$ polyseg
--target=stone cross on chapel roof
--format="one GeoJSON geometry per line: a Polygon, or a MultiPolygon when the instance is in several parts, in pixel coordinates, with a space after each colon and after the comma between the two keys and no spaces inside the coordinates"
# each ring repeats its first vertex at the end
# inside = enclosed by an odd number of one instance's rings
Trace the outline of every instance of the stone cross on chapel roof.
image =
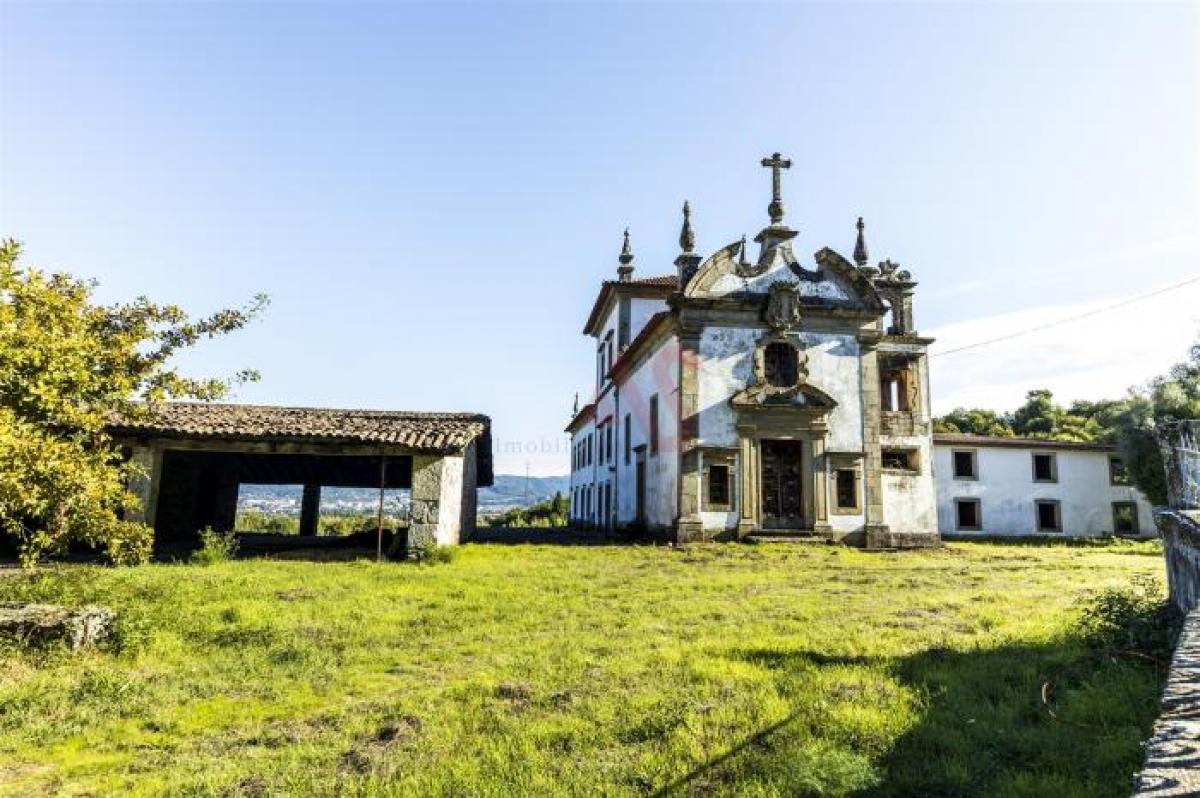
{"type": "Polygon", "coordinates": [[[773,197],[768,209],[772,225],[781,225],[784,217],[784,206],[781,195],[781,169],[789,169],[792,165],[792,161],[782,157],[780,153],[776,152],[772,156],[762,159],[761,166],[772,169],[772,185],[773,197]]]}

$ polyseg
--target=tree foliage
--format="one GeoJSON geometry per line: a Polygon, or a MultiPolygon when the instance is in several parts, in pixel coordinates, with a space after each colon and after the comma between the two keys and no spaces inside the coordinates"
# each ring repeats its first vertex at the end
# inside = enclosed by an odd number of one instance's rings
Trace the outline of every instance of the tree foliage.
{"type": "Polygon", "coordinates": [[[129,303],[102,305],[94,301],[94,284],[60,272],[51,274],[19,264],[20,246],[13,240],[0,241],[0,533],[16,540],[24,563],[32,564],[44,555],[60,553],[75,541],[102,548],[113,563],[134,563],[146,557],[152,541],[150,528],[126,518],[137,510],[137,500],[125,488],[137,469],[116,446],[106,430],[115,419],[131,419],[150,411],[156,403],[172,399],[214,400],[224,397],[233,385],[258,378],[256,373],[245,370],[228,379],[193,379],[182,374],[171,362],[175,355],[199,342],[244,327],[265,305],[266,297],[259,295],[246,308],[222,310],[206,318],[192,319],[179,306],[156,304],[143,296],[129,303]]]}

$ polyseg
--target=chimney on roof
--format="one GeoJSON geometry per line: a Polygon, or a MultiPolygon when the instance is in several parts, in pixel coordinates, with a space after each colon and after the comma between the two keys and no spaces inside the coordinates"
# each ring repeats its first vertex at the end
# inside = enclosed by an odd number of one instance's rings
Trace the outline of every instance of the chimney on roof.
{"type": "Polygon", "coordinates": [[[631,248],[629,228],[624,229],[624,237],[622,249],[618,259],[621,265],[618,268],[618,278],[620,282],[630,282],[634,269],[631,264],[634,258],[631,248]]]}

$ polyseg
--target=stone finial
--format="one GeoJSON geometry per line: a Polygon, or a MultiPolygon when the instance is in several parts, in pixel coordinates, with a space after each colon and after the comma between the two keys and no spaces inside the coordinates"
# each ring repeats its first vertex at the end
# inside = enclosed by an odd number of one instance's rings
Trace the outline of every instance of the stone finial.
{"type": "Polygon", "coordinates": [[[688,254],[693,253],[695,246],[695,235],[691,221],[691,210],[689,201],[685,201],[683,207],[683,221],[680,234],[679,241],[682,252],[688,254]]]}
{"type": "Polygon", "coordinates": [[[632,264],[634,258],[631,247],[629,229],[625,227],[622,249],[618,259],[620,264],[618,271],[619,280],[622,282],[630,282],[634,270],[632,264]]]}
{"type": "Polygon", "coordinates": [[[629,227],[625,227],[623,234],[623,243],[621,253],[618,259],[622,265],[628,265],[633,261],[634,257],[631,248],[629,227]]]}
{"type": "Polygon", "coordinates": [[[864,233],[865,224],[861,215],[856,222],[857,237],[853,255],[854,261],[857,266],[861,268],[867,266],[869,262],[869,254],[865,240],[864,233]]]}
{"type": "Polygon", "coordinates": [[[691,221],[691,212],[690,203],[685,201],[683,207],[683,221],[679,239],[680,246],[682,251],[676,258],[675,263],[677,269],[679,290],[683,291],[697,272],[702,258],[694,252],[695,246],[695,236],[691,221]]]}
{"type": "Polygon", "coordinates": [[[768,207],[769,214],[772,225],[782,225],[785,211],[781,193],[781,170],[791,168],[792,161],[783,157],[777,152],[768,157],[762,159],[761,166],[772,169],[772,200],[768,207]]]}
{"type": "Polygon", "coordinates": [[[743,235],[740,242],[739,259],[738,264],[743,270],[747,269],[750,265],[748,258],[747,243],[747,237],[743,235]]]}
{"type": "Polygon", "coordinates": [[[574,400],[572,413],[572,417],[578,415],[579,409],[579,394],[577,391],[574,396],[574,400]]]}

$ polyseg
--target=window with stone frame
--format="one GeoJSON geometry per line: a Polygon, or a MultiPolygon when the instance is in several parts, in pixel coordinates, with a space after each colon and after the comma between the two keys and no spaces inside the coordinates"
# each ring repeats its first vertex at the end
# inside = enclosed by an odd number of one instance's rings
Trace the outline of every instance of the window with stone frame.
{"type": "Polygon", "coordinates": [[[881,464],[884,469],[914,473],[920,473],[919,456],[919,450],[911,448],[883,448],[881,452],[881,464]]]}
{"type": "Polygon", "coordinates": [[[981,502],[975,498],[958,498],[954,500],[956,518],[956,529],[962,531],[980,531],[982,527],[981,502]]]}
{"type": "Polygon", "coordinates": [[[890,412],[910,410],[909,401],[909,385],[908,370],[904,368],[888,368],[881,371],[881,402],[882,410],[890,412]]]}
{"type": "Polygon", "coordinates": [[[832,480],[830,510],[833,514],[846,515],[862,514],[862,455],[857,453],[844,453],[830,452],[828,456],[831,480],[832,480]]]}
{"type": "Polygon", "coordinates": [[[835,492],[837,509],[859,511],[859,487],[858,470],[849,468],[840,468],[835,471],[836,488],[835,492]]]}
{"type": "Polygon", "coordinates": [[[1112,508],[1114,533],[1118,535],[1137,535],[1139,531],[1137,504],[1133,502],[1112,502],[1112,508]]]}
{"type": "Polygon", "coordinates": [[[649,398],[649,431],[650,435],[649,450],[651,455],[657,455],[659,448],[659,398],[656,393],[649,398]]]}
{"type": "Polygon", "coordinates": [[[1034,482],[1053,483],[1058,481],[1056,456],[1052,453],[1032,453],[1033,478],[1034,482]]]}
{"type": "Polygon", "coordinates": [[[1036,500],[1035,505],[1037,532],[1062,532],[1061,515],[1061,504],[1056,500],[1036,500]]]}
{"type": "Polygon", "coordinates": [[[978,474],[977,453],[973,450],[956,450],[952,452],[953,473],[954,479],[970,480],[974,480],[978,479],[978,474]]]}
{"type": "Polygon", "coordinates": [[[799,369],[798,352],[793,346],[785,342],[775,341],[765,345],[763,352],[763,373],[767,383],[771,386],[785,388],[795,386],[799,378],[799,369]]]}
{"type": "Polygon", "coordinates": [[[730,504],[730,466],[726,464],[709,464],[706,469],[707,473],[706,486],[706,509],[714,511],[728,511],[730,504]]]}

